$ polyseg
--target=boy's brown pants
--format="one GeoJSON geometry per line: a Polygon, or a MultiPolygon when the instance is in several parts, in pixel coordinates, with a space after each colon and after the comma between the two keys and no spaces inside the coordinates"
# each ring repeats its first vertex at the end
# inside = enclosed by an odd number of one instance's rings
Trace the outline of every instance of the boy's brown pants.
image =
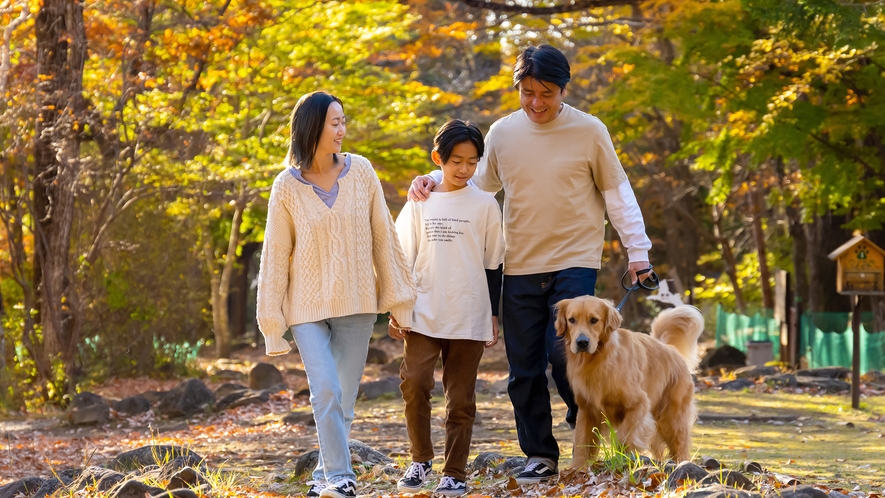
{"type": "Polygon", "coordinates": [[[475,389],[478,366],[486,343],[481,341],[432,338],[416,332],[408,332],[405,337],[404,356],[400,371],[401,385],[405,407],[406,424],[411,447],[410,451],[413,462],[422,462],[432,460],[434,455],[431,437],[431,392],[435,384],[433,373],[438,357],[442,354],[443,374],[442,382],[445,391],[446,407],[445,463],[442,474],[462,480],[466,480],[466,467],[476,410],[475,389]]]}

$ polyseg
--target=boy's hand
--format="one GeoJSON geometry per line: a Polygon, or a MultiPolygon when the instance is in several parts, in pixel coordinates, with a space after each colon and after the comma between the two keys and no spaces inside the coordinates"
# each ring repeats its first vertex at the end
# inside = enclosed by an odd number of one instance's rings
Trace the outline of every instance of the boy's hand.
{"type": "Polygon", "coordinates": [[[392,338],[398,340],[403,340],[409,330],[408,328],[401,328],[394,317],[390,315],[388,326],[388,335],[392,338]]]}
{"type": "Polygon", "coordinates": [[[423,175],[415,178],[412,183],[408,192],[408,199],[414,201],[419,202],[427,200],[428,196],[432,189],[436,184],[434,180],[429,175],[423,175]]]}
{"type": "Polygon", "coordinates": [[[499,330],[498,325],[498,317],[492,317],[493,339],[485,344],[485,348],[490,348],[494,346],[498,341],[499,330]]]}

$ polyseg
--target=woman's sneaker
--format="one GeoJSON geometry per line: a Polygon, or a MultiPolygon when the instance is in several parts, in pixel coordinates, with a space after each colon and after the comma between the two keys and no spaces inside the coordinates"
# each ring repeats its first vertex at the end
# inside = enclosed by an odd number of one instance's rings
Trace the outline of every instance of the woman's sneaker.
{"type": "Polygon", "coordinates": [[[558,472],[553,468],[542,462],[535,461],[528,464],[525,468],[515,479],[517,483],[521,485],[530,484],[535,484],[549,479],[558,475],[558,472]]]}
{"type": "Polygon", "coordinates": [[[331,484],[321,491],[319,497],[332,498],[352,498],[356,497],[356,482],[349,479],[344,479],[332,484],[331,484]]]}
{"type": "Polygon", "coordinates": [[[397,489],[401,492],[414,493],[421,490],[425,483],[428,475],[432,472],[432,461],[425,462],[412,462],[402,478],[397,482],[397,489]]]}
{"type": "Polygon", "coordinates": [[[443,477],[434,492],[436,494],[440,494],[446,496],[460,496],[466,493],[466,482],[449,476],[443,476],[443,477]]]}
{"type": "Polygon", "coordinates": [[[319,497],[322,490],[328,486],[328,483],[324,480],[315,480],[307,482],[310,487],[306,495],[308,497],[319,497]]]}

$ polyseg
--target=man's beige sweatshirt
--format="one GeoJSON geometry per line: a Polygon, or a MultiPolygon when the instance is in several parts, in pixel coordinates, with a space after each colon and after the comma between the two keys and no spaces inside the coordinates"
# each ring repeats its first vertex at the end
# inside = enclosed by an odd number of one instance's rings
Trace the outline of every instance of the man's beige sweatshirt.
{"type": "Polygon", "coordinates": [[[385,201],[381,184],[369,160],[352,154],[350,171],[338,180],[339,191],[337,199],[331,208],[327,207],[310,186],[300,182],[285,170],[276,177],[271,192],[258,281],[257,317],[260,329],[265,337],[267,355],[283,354],[292,349],[282,336],[289,326],[353,314],[390,312],[402,327],[411,327],[411,312],[416,300],[416,290],[385,201]]]}

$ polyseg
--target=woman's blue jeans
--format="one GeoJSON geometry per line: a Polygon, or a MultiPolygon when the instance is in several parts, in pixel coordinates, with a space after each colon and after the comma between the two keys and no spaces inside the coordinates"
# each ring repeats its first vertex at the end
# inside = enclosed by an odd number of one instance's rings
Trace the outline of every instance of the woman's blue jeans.
{"type": "Polygon", "coordinates": [[[357,314],[296,325],[291,328],[307,375],[310,393],[310,401],[315,419],[320,451],[318,464],[312,475],[315,480],[325,480],[332,483],[345,479],[355,480],[348,443],[349,434],[354,416],[354,406],[367,355],[368,346],[377,314],[357,314]]]}

